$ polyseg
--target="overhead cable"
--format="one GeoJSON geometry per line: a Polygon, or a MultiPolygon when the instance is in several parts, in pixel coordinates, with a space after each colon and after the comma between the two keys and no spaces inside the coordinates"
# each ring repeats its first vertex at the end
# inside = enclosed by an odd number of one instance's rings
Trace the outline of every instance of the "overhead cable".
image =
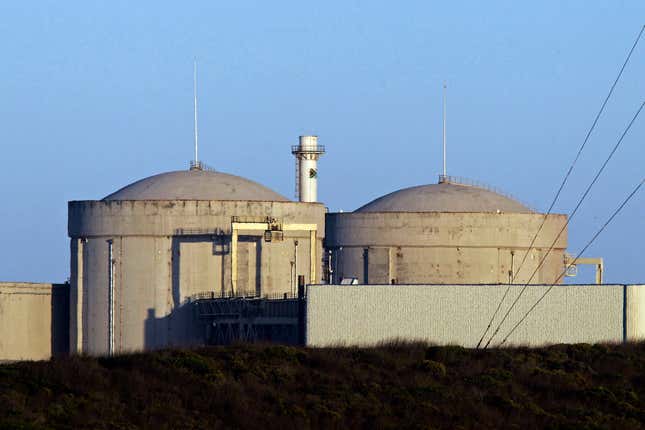
{"type": "Polygon", "coordinates": [[[529,251],[532,249],[536,239],[545,224],[547,217],[553,209],[570,175],[598,122],[607,104],[631,57],[645,30],[645,25],[643,25],[622,66],[601,106],[578,151],[554,197],[544,218],[533,238],[526,253],[520,263],[516,272],[512,276],[512,283],[521,269],[526,260],[529,251]]]}
{"type": "Polygon", "coordinates": [[[506,298],[510,290],[512,284],[512,280],[507,287],[492,316],[484,332],[479,340],[477,344],[476,349],[479,349],[484,338],[490,329],[494,320],[506,298]]]}
{"type": "Polygon", "coordinates": [[[552,211],[571,173],[599,120],[609,100],[629,61],[645,30],[645,25],[643,25],[626,58],[621,68],[601,106],[578,151],[555,195],[537,230],[532,239],[529,246],[520,263],[517,270],[511,274],[511,281],[500,301],[476,347],[479,348],[506,298],[511,288],[510,284],[514,282],[524,264],[529,253],[533,248],[536,240],[544,225],[548,216],[552,211]]]}
{"type": "Polygon", "coordinates": [[[504,315],[502,319],[484,347],[486,349],[492,340],[497,334],[510,313],[517,303],[536,274],[539,271],[562,234],[569,224],[588,195],[594,185],[617,150],[639,115],[645,105],[645,102],[643,102],[623,132],[610,153],[579,200],[574,209],[546,252],[514,301],[504,315]]]}
{"type": "MultiPolygon", "coordinates": [[[[645,181],[645,177],[627,197],[617,209],[613,213],[610,217],[594,235],[577,255],[574,259],[571,265],[575,264],[580,257],[602,232],[612,221],[616,216],[638,191],[645,181]]],[[[524,315],[511,329],[506,335],[498,346],[498,347],[504,345],[508,339],[521,324],[527,319],[529,315],[558,283],[566,273],[566,268],[543,294],[529,309],[524,315]]]]}

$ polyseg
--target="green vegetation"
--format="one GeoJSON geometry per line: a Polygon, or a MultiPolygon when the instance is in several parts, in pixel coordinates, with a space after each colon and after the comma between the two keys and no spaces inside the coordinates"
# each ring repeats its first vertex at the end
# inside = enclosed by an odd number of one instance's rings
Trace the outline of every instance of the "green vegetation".
{"type": "Polygon", "coordinates": [[[469,350],[457,347],[437,347],[418,344],[395,344],[366,349],[352,348],[309,349],[274,345],[239,345],[188,350],[170,350],[105,358],[74,357],[43,362],[23,362],[0,365],[0,429],[81,428],[379,428],[515,428],[597,429],[606,428],[634,429],[645,427],[645,343],[625,345],[560,345],[541,349],[469,350]]]}

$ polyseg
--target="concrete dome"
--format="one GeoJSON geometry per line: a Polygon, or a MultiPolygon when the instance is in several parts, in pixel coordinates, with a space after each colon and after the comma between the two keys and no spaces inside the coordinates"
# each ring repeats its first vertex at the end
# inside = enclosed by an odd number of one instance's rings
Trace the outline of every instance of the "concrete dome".
{"type": "Polygon", "coordinates": [[[130,184],[107,196],[103,200],[109,201],[118,200],[238,200],[261,201],[289,201],[288,199],[273,191],[257,183],[241,177],[214,171],[191,170],[173,171],[152,176],[130,184]]]}
{"type": "Polygon", "coordinates": [[[534,212],[521,203],[513,199],[480,187],[445,182],[443,183],[418,186],[403,189],[378,198],[356,210],[356,212],[495,212],[530,213],[534,212]]]}

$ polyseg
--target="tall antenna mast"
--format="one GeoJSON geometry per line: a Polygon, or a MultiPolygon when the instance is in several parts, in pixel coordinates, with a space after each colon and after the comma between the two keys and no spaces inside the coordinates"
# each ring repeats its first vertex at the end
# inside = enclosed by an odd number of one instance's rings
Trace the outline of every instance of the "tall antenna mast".
{"type": "Polygon", "coordinates": [[[447,95],[446,97],[447,86],[444,80],[443,89],[443,173],[444,179],[447,175],[446,162],[446,118],[447,114],[446,109],[446,101],[447,95]]]}
{"type": "Polygon", "coordinates": [[[198,121],[197,98],[197,63],[195,58],[194,63],[194,97],[194,160],[192,168],[200,170],[201,166],[199,162],[198,153],[198,121]]]}

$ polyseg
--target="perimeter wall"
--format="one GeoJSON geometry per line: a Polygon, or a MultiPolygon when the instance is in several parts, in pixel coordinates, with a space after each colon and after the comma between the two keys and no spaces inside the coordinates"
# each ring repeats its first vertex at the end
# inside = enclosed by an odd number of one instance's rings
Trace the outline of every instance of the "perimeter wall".
{"type": "Polygon", "coordinates": [[[69,342],[69,284],[55,284],[12,282],[0,282],[0,361],[11,360],[42,360],[67,353],[69,342]]]}
{"type": "MultiPolygon", "coordinates": [[[[356,345],[365,346],[396,340],[419,341],[475,347],[481,337],[506,290],[506,285],[312,285],[307,288],[306,327],[306,342],[307,346],[356,345]]],[[[556,285],[508,339],[505,345],[521,345],[536,346],[548,344],[569,343],[621,342],[645,339],[645,285],[556,285]]],[[[490,345],[496,346],[527,311],[551,286],[547,285],[529,285],[490,345]]],[[[488,336],[492,334],[504,314],[518,295],[524,285],[513,285],[494,322],[488,336]]]]}

